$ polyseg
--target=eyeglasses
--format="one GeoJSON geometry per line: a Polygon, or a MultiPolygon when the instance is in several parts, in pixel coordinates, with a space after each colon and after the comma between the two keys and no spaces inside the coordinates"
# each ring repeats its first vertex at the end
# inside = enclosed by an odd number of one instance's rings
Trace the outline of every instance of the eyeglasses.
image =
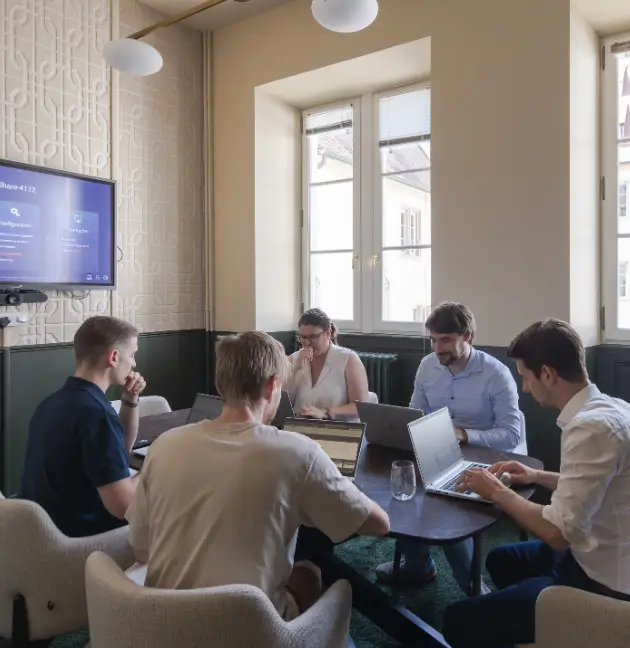
{"type": "Polygon", "coordinates": [[[305,335],[296,334],[296,338],[299,343],[310,342],[314,342],[328,331],[323,331],[317,334],[305,335]]]}

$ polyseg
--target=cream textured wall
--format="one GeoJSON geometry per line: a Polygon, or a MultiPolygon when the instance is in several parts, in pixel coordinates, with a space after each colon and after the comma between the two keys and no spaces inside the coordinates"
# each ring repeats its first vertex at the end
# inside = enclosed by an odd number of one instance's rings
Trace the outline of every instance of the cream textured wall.
{"type": "MultiPolygon", "coordinates": [[[[371,27],[357,34],[341,35],[326,31],[313,21],[308,2],[298,0],[215,32],[213,42],[214,198],[216,329],[242,329],[255,326],[257,302],[265,296],[255,293],[255,156],[254,143],[255,87],[420,38],[431,36],[432,134],[433,300],[454,299],[466,301],[477,314],[480,344],[506,345],[515,333],[536,318],[549,315],[570,318],[569,109],[569,0],[535,0],[525,3],[519,0],[390,0],[381,3],[379,17],[371,27]]],[[[274,290],[287,290],[291,279],[279,278],[274,290]]]]}
{"type": "Polygon", "coordinates": [[[599,162],[600,138],[599,92],[600,88],[599,40],[594,31],[578,11],[572,7],[570,24],[571,82],[570,119],[571,181],[570,209],[571,225],[571,321],[580,331],[586,345],[597,345],[600,340],[600,324],[598,315],[600,300],[600,207],[599,184],[600,171],[599,162]]]}
{"type": "Polygon", "coordinates": [[[291,330],[299,315],[301,291],[300,281],[301,241],[300,213],[301,155],[300,112],[258,88],[255,100],[255,233],[256,329],[270,331],[291,330]],[[280,282],[281,290],[276,290],[280,282]]]}
{"type": "Polygon", "coordinates": [[[95,291],[81,301],[55,292],[41,308],[23,306],[30,316],[29,325],[7,329],[4,344],[38,344],[70,341],[81,322],[92,313],[113,313],[134,322],[144,331],[203,327],[204,282],[202,42],[200,34],[180,25],[160,32],[158,45],[165,57],[165,68],[157,76],[140,81],[123,78],[113,82],[100,53],[103,44],[119,29],[123,34],[159,19],[158,13],[130,0],[45,0],[3,0],[0,4],[2,20],[0,48],[0,157],[119,180],[118,241],[123,256],[119,268],[119,288],[117,292],[95,291]]]}

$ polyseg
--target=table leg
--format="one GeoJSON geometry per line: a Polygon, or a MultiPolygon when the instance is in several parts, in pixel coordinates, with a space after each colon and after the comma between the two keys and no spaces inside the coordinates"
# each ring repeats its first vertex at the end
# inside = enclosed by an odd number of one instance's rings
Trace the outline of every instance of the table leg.
{"type": "Polygon", "coordinates": [[[406,647],[413,648],[448,648],[448,645],[440,633],[409,610],[401,605],[396,604],[388,594],[358,573],[334,554],[323,554],[312,559],[321,570],[324,583],[327,587],[337,580],[344,579],[350,583],[352,588],[352,607],[365,616],[387,634],[406,647]]]}
{"type": "Polygon", "coordinates": [[[397,539],[395,542],[395,549],[393,565],[393,569],[394,579],[398,576],[400,568],[402,553],[400,548],[400,544],[397,539]]]}
{"type": "Polygon", "coordinates": [[[448,645],[440,633],[404,607],[395,603],[391,597],[379,587],[362,576],[334,554],[334,545],[327,537],[315,529],[302,527],[299,534],[295,560],[309,559],[321,569],[324,584],[328,586],[340,579],[348,580],[352,587],[353,607],[401,644],[413,648],[448,648],[448,645]]]}
{"type": "Polygon", "coordinates": [[[471,570],[471,581],[470,596],[478,596],[481,594],[482,572],[482,533],[478,533],[473,536],[473,554],[471,570]]]}

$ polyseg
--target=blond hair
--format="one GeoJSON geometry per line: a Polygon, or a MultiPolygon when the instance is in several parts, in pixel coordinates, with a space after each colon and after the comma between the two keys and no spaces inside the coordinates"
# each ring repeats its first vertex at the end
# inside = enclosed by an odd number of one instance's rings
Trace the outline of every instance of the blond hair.
{"type": "Polygon", "coordinates": [[[290,374],[290,365],[282,344],[264,332],[251,331],[226,337],[218,342],[216,348],[216,359],[215,382],[217,390],[227,403],[254,403],[261,398],[264,385],[271,378],[276,376],[281,385],[286,382],[290,374]]]}

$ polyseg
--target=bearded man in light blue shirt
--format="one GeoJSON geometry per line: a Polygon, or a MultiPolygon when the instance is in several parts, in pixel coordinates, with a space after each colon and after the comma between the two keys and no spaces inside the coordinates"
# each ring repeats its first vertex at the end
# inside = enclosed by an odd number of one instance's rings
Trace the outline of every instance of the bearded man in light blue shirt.
{"type": "MultiPolygon", "coordinates": [[[[502,451],[527,453],[524,430],[519,409],[516,383],[509,369],[497,359],[472,347],[475,331],[475,319],[469,308],[462,304],[447,302],[436,307],[427,319],[426,327],[430,337],[433,352],[422,360],[417,372],[410,407],[428,413],[448,406],[457,437],[461,444],[476,444],[502,451]]],[[[389,584],[423,584],[435,579],[437,572],[428,545],[419,540],[399,540],[402,558],[399,570],[395,571],[392,561],[377,567],[377,579],[389,584]]],[[[444,551],[460,587],[466,592],[470,590],[473,546],[472,538],[464,541],[444,546],[444,551]]]]}

